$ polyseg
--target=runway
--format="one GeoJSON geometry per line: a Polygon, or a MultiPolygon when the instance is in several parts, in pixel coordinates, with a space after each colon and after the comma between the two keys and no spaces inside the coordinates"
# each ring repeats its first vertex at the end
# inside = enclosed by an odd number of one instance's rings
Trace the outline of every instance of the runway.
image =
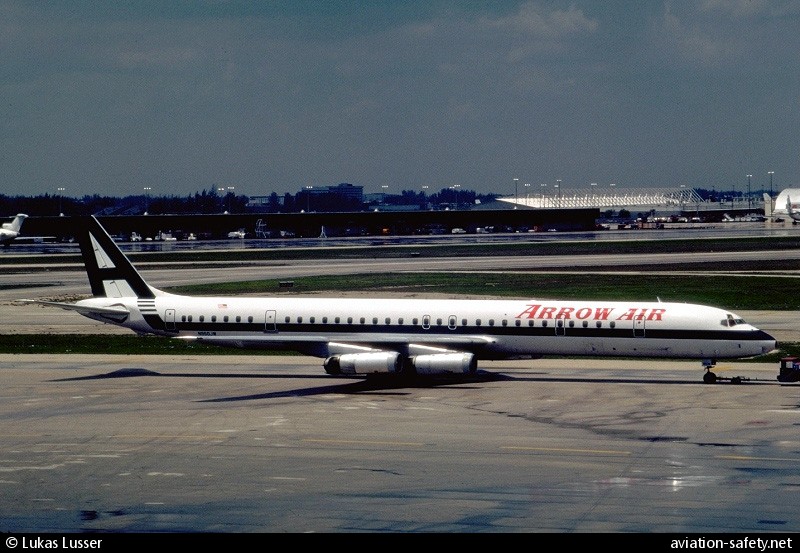
{"type": "Polygon", "coordinates": [[[338,380],[324,374],[318,360],[305,357],[249,356],[194,357],[1,355],[0,370],[3,379],[0,481],[0,529],[7,532],[449,532],[583,532],[779,533],[800,531],[796,507],[800,487],[799,386],[778,384],[774,365],[721,363],[718,374],[745,377],[743,384],[700,384],[700,364],[693,362],[547,360],[488,363],[475,381],[394,386],[380,381],[338,380]]]}

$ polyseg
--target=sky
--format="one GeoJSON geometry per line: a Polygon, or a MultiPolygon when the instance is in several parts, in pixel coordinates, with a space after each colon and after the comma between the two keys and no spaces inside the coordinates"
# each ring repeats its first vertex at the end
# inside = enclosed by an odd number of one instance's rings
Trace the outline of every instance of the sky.
{"type": "Polygon", "coordinates": [[[515,1],[443,0],[103,1],[0,0],[0,195],[126,196],[143,194],[185,196],[206,190],[232,187],[237,195],[293,194],[306,187],[352,183],[370,192],[435,191],[455,185],[484,194],[514,195],[516,186],[561,183],[563,192],[616,185],[616,189],[683,186],[719,190],[770,189],[770,170],[775,191],[800,183],[800,0],[632,0],[515,1]]]}

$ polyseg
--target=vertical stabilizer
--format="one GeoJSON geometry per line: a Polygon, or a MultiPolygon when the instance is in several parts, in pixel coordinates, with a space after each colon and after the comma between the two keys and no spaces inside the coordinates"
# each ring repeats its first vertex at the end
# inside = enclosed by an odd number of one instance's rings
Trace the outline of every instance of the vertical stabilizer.
{"type": "Polygon", "coordinates": [[[3,223],[2,226],[3,229],[10,230],[18,233],[20,230],[24,221],[28,216],[28,215],[20,213],[16,215],[14,219],[9,223],[3,223]]]}
{"type": "Polygon", "coordinates": [[[150,287],[139,274],[112,239],[99,223],[94,216],[80,218],[78,222],[78,239],[92,291],[94,297],[127,297],[152,298],[163,293],[158,290],[150,287]]]}

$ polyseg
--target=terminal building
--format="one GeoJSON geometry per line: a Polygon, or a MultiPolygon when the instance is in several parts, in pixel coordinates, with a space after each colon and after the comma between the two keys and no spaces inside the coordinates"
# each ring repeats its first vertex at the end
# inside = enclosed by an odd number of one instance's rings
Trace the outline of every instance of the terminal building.
{"type": "Polygon", "coordinates": [[[498,198],[498,201],[512,205],[519,209],[557,209],[561,210],[595,208],[601,214],[611,211],[618,213],[623,209],[635,218],[647,219],[680,218],[700,220],[704,222],[714,222],[756,214],[765,215],[765,200],[751,195],[744,196],[723,195],[716,201],[705,201],[694,189],[683,186],[659,188],[622,189],[612,185],[604,188],[593,186],[588,190],[576,191],[567,191],[557,186],[549,188],[541,185],[539,190],[532,192],[528,185],[523,186],[524,193],[498,198]]]}

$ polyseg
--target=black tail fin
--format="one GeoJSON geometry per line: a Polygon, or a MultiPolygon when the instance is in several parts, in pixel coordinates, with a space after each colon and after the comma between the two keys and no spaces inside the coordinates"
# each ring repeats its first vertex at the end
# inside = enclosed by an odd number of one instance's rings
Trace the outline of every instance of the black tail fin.
{"type": "Polygon", "coordinates": [[[154,298],[160,291],[149,286],[137,271],[94,216],[78,218],[78,239],[92,291],[94,297],[125,297],[154,298]]]}

